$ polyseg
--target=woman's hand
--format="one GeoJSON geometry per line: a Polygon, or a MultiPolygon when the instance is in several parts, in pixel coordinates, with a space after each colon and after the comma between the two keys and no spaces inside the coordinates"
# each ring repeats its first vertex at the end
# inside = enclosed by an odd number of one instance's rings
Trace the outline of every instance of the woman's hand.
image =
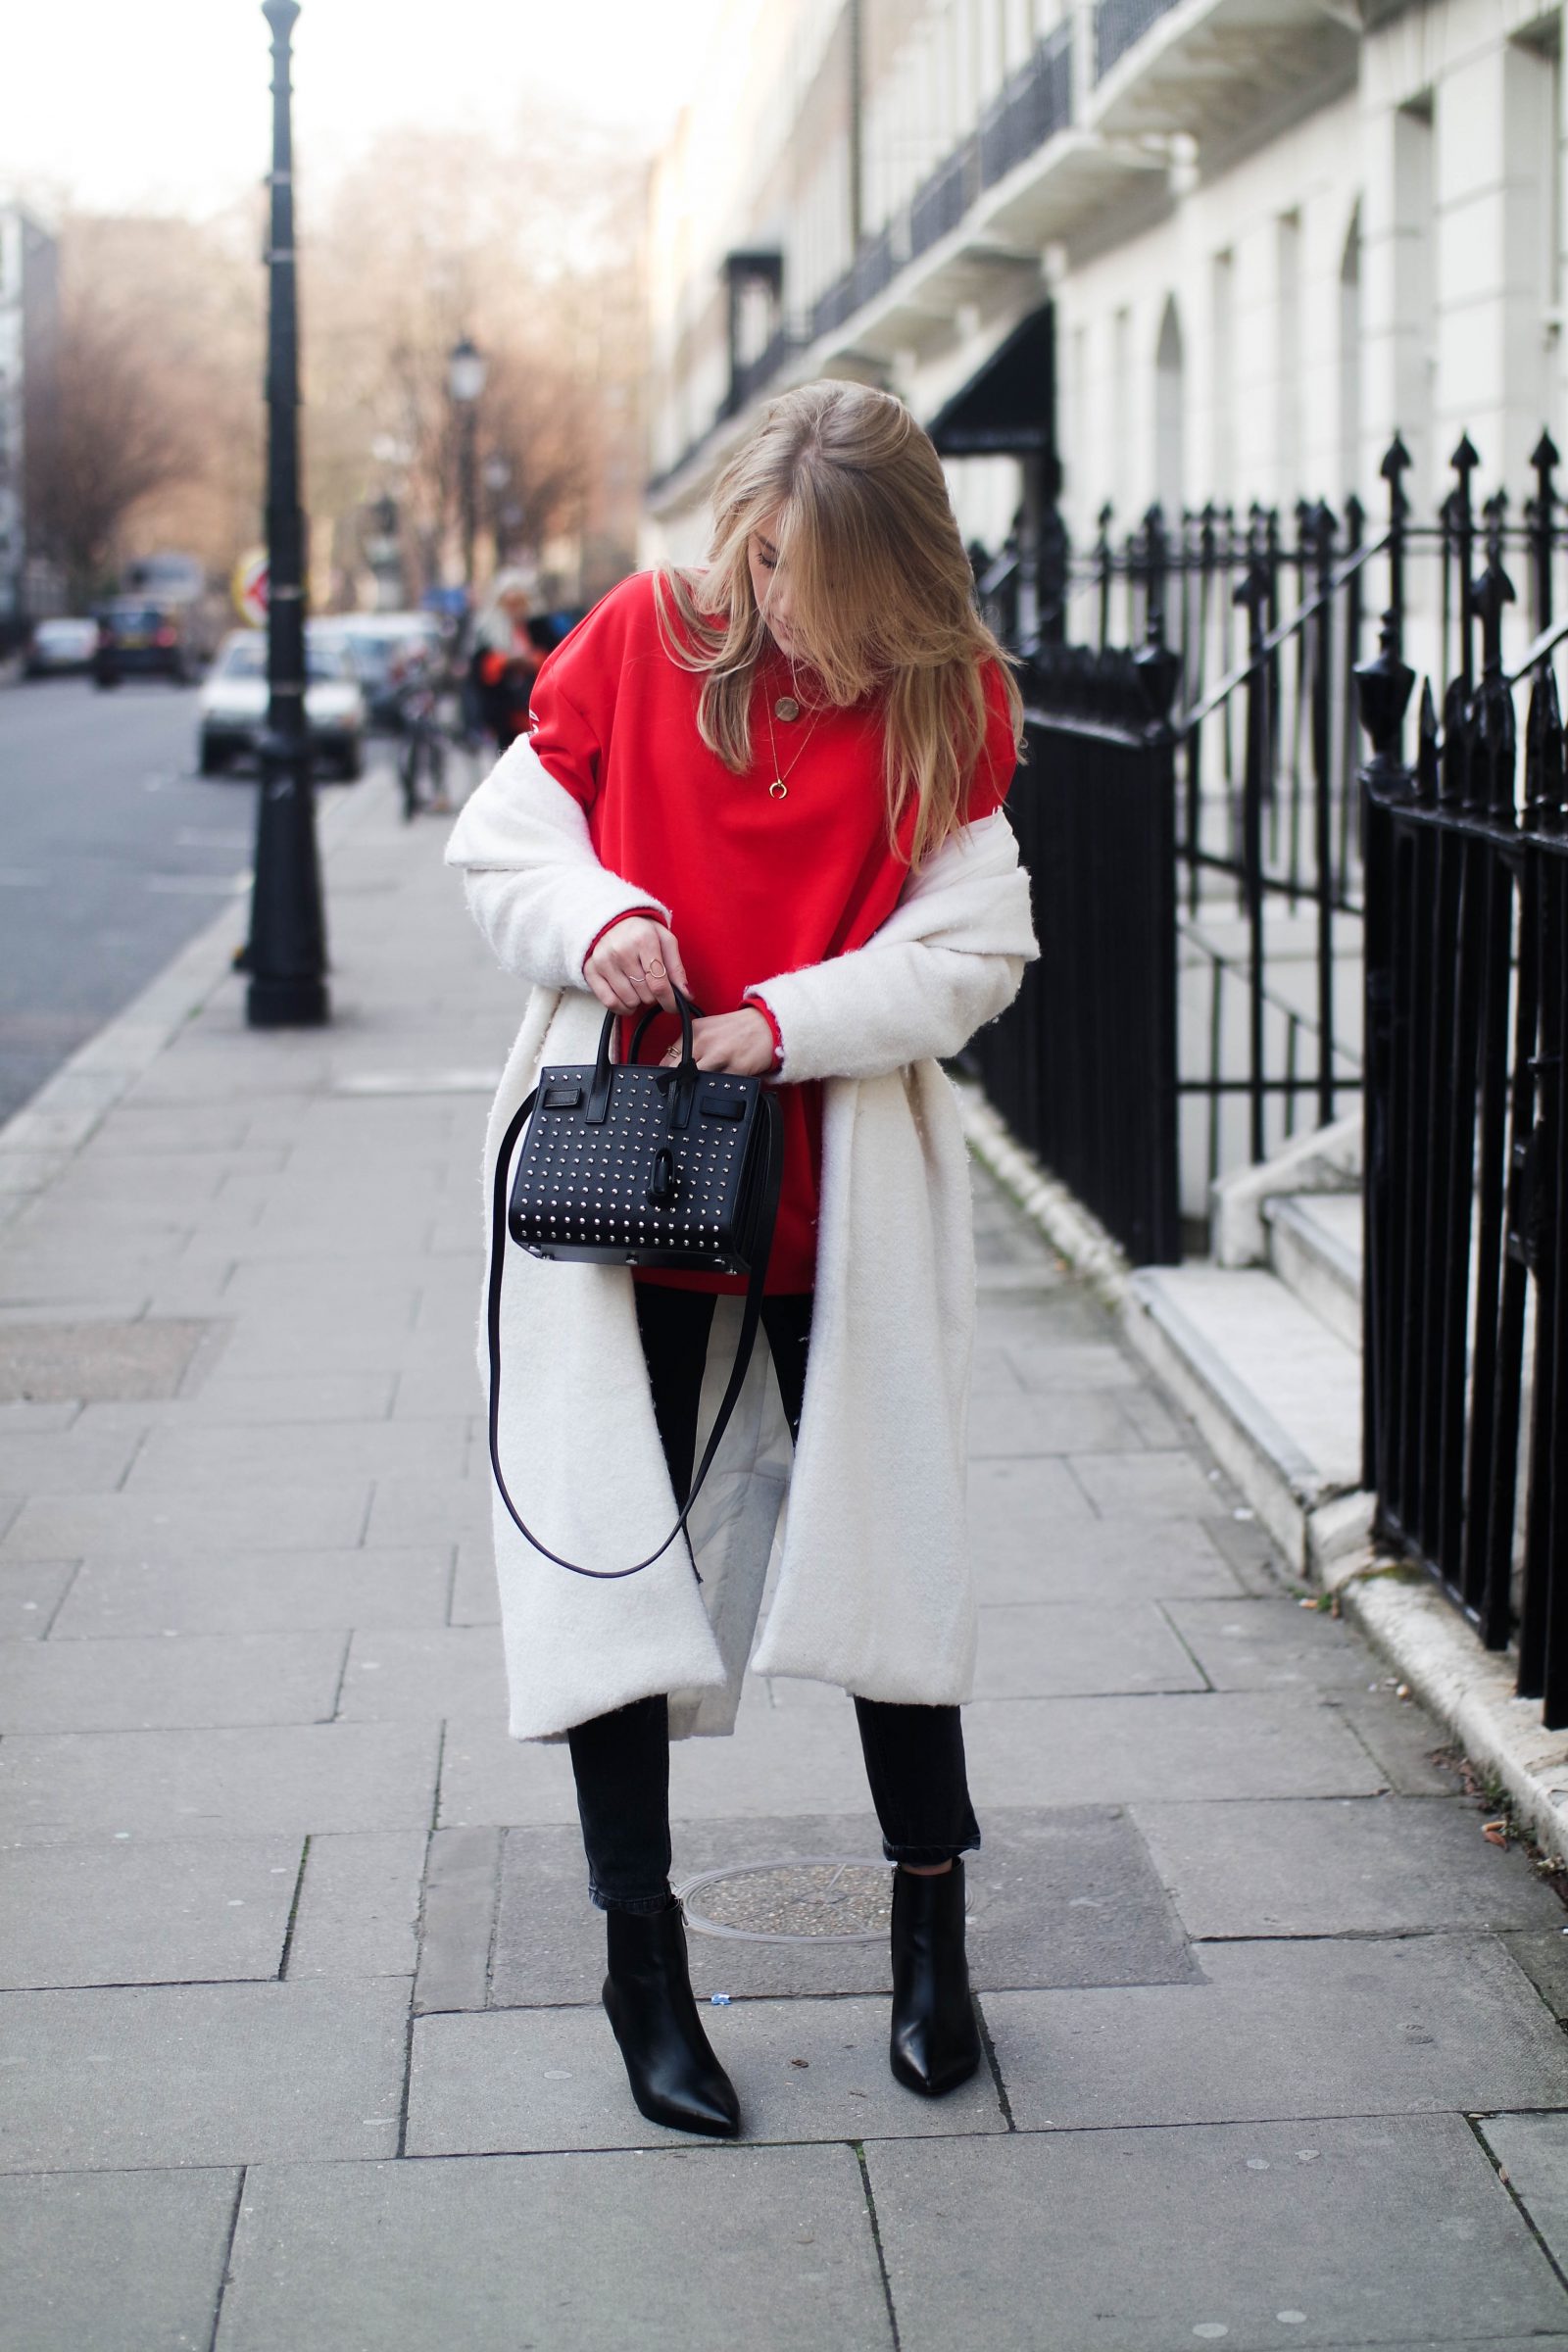
{"type": "Polygon", "coordinates": [[[602,936],[583,965],[584,978],[598,1001],[610,1010],[632,1012],[655,1003],[667,1011],[675,1010],[671,980],[689,997],[691,993],[676,940],[669,930],[650,917],[633,915],[615,924],[602,936]]]}
{"type": "MultiPolygon", "coordinates": [[[[768,1074],[774,1067],[774,1036],[767,1019],[753,1007],[746,1007],[734,1012],[698,1018],[693,1025],[694,1055],[698,1069],[744,1076],[768,1074]]],[[[678,1063],[680,1049],[677,1045],[663,1057],[667,1063],[678,1063]]]]}

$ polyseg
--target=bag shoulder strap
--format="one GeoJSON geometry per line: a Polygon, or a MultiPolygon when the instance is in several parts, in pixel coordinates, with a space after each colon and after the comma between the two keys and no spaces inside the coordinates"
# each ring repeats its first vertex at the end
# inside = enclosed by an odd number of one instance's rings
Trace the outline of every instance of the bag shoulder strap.
{"type": "Polygon", "coordinates": [[[748,1284],[735,1362],[705,1451],[684,1504],[668,1536],[657,1549],[629,1567],[617,1570],[594,1569],[574,1563],[554,1552],[526,1525],[512,1498],[501,1467],[499,1440],[501,1331],[501,1311],[507,1231],[508,1183],[513,1153],[540,1092],[536,1086],[512,1119],[499,1149],[492,1194],[490,1250],[486,1315],[489,1379],[488,1420],[491,1466],[497,1489],[514,1525],[544,1557],[572,1573],[598,1581],[619,1581],[652,1566],[682,1534],[740,1396],[758,1334],[783,1172],[783,1130],[781,1109],[775,1096],[764,1087],[760,1097],[766,1132],[766,1162],[756,1248],[748,1284]]]}

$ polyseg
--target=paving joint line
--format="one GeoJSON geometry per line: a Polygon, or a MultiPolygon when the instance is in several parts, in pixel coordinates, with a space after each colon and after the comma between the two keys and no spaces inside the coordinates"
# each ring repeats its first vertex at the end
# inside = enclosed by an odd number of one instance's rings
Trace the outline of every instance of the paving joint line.
{"type": "Polygon", "coordinates": [[[1018,2129],[988,2021],[985,2015],[982,1995],[972,1995],[983,2049],[1008,2134],[1016,2133],[1018,2129]]]}
{"type": "Polygon", "coordinates": [[[312,1833],[305,1833],[275,1978],[278,1983],[286,1982],[312,1844],[312,1833]]]}
{"type": "Polygon", "coordinates": [[[215,2352],[221,2324],[227,2293],[233,2278],[233,2264],[237,2230],[248,2175],[249,2166],[241,2163],[235,2187],[224,2250],[223,2263],[215,2303],[212,2326],[204,2352],[215,2352]]]}
{"type": "Polygon", "coordinates": [[[848,2142],[858,2167],[880,2278],[892,2343],[892,2352],[902,2352],[901,2332],[877,2210],[866,2159],[864,2140],[858,2139],[848,2142]]]}

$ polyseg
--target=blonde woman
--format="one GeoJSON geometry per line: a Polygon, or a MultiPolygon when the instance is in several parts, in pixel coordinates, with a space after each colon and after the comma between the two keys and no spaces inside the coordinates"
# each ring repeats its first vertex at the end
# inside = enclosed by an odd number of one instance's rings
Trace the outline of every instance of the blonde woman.
{"type": "MultiPolygon", "coordinates": [[[[975,1618],[964,1545],[963,1470],[974,1290],[967,1163],[951,1089],[937,1064],[1010,1002],[1034,947],[1025,883],[1002,805],[1015,766],[1021,711],[1013,683],[973,604],[970,573],[933,445],[897,399],[857,385],[826,381],[776,400],[719,478],[709,565],[627,579],[546,662],[535,681],[529,729],[469,803],[449,844],[475,916],[505,967],[534,984],[491,1117],[488,1162],[541,1064],[591,1060],[603,1012],[672,1006],[671,981],[700,1004],[695,1054],[702,1069],[774,1076],[785,1117],[786,1168],[758,1356],[682,1546],[620,1583],[569,1576],[534,1550],[498,1506],[496,1540],[514,1737],[568,1740],[594,1901],[608,1913],[607,2007],[641,2112],[673,2128],[727,2136],[739,2131],[738,2098],[695,2009],[679,1907],[670,1894],[669,1738],[731,1730],[784,1494],[789,1498],[776,1590],[754,1660],[758,1672],[836,1683],[851,1695],[893,1883],[891,2068],[910,2090],[937,2096],[970,2077],[981,2056],[964,1957],[963,1852],[978,1846],[958,1709],[971,1685],[975,1618]]],[[[667,1533],[732,1356],[741,1279],[537,1262],[514,1251],[504,1308],[502,1454],[524,1516],[564,1558],[637,1560],[667,1533]]],[[[666,1014],[655,1050],[679,1034],[666,1014]]]]}

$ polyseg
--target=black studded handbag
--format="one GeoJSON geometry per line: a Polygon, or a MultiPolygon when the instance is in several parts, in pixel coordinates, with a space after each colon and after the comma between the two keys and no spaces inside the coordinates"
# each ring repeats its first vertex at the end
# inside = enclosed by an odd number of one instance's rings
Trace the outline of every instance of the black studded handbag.
{"type": "Polygon", "coordinates": [[[676,988],[683,1042],[677,1066],[640,1066],[638,1056],[655,1008],[639,1019],[626,1062],[611,1060],[616,1013],[607,1011],[594,1065],[547,1066],[506,1130],[498,1154],[493,1188],[487,1311],[490,1456],[497,1489],[514,1523],[542,1555],[575,1574],[612,1582],[651,1566],[682,1533],[739,1397],[756,1341],[782,1178],[783,1123],[777,1097],[760,1078],[701,1072],[694,1059],[692,1022],[696,1006],[676,988]],[[508,1491],[499,1452],[501,1301],[508,1234],[533,1256],[747,1275],[749,1279],[736,1360],[700,1465],[674,1526],[657,1550],[627,1568],[582,1566],[558,1555],[526,1526],[508,1491]],[[513,1175],[513,1150],[526,1128],[513,1175]]]}

